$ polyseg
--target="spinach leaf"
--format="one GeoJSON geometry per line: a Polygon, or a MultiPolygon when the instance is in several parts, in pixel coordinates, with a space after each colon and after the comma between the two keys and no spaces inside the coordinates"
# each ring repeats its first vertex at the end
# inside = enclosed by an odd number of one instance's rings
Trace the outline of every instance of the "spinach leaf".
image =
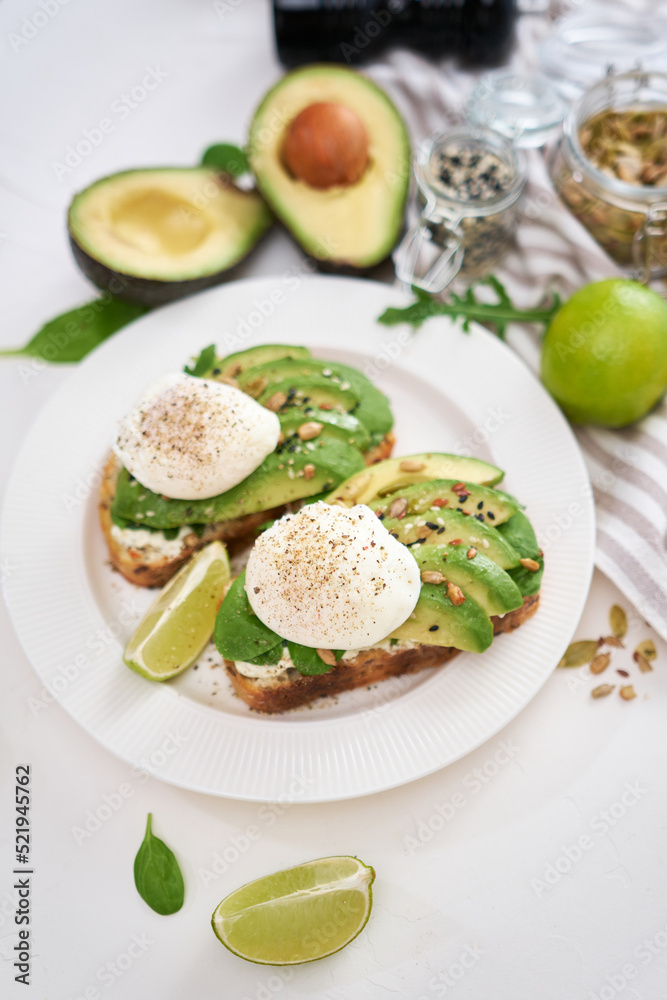
{"type": "Polygon", "coordinates": [[[220,143],[211,146],[205,151],[202,157],[202,165],[211,166],[233,177],[237,177],[249,172],[250,166],[245,152],[234,144],[220,143]]]}
{"type": "Polygon", "coordinates": [[[184,372],[192,376],[202,377],[214,368],[216,360],[216,346],[212,344],[203,349],[197,358],[193,360],[193,365],[185,365],[184,372]]]}
{"type": "Polygon", "coordinates": [[[134,864],[134,877],[137,890],[149,907],[159,914],[164,915],[172,914],[181,909],[184,901],[184,883],[182,874],[175,856],[169,847],[152,833],[152,816],[149,812],[144,840],[136,856],[134,864]]]}
{"type": "Polygon", "coordinates": [[[214,641],[217,649],[226,658],[232,660],[250,661],[282,644],[282,638],[269,628],[253,613],[245,591],[245,572],[242,572],[229,589],[217,614],[214,632],[214,641]]]}
{"type": "MultiPolygon", "coordinates": [[[[304,646],[300,644],[292,642],[288,642],[288,647],[291,659],[296,669],[301,673],[305,675],[316,675],[330,672],[333,668],[333,666],[324,662],[320,657],[315,648],[304,646]]],[[[333,650],[336,660],[339,660],[343,653],[343,650],[333,650]]]]}
{"type": "Polygon", "coordinates": [[[111,296],[105,296],[62,314],[46,323],[23,348],[0,351],[0,356],[21,356],[37,358],[54,363],[78,362],[119,329],[148,311],[146,307],[117,299],[111,296]]]}

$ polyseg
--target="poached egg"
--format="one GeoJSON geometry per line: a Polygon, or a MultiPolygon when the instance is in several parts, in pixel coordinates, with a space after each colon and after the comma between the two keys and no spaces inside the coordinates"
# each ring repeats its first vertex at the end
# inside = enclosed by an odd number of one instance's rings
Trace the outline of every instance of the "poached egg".
{"type": "Polygon", "coordinates": [[[262,622],[283,638],[311,647],[326,649],[356,649],[371,646],[384,639],[407,619],[414,609],[421,589],[419,568],[409,550],[389,533],[372,510],[363,504],[345,508],[318,501],[280,519],[257,539],[248,560],[245,587],[252,610],[262,622]]]}
{"type": "Polygon", "coordinates": [[[170,498],[190,500],[207,499],[229,490],[250,475],[275,448],[279,440],[280,424],[276,414],[262,406],[242,391],[226,384],[181,373],[166,375],[151,385],[120,424],[114,451],[132,476],[146,488],[170,498]]]}

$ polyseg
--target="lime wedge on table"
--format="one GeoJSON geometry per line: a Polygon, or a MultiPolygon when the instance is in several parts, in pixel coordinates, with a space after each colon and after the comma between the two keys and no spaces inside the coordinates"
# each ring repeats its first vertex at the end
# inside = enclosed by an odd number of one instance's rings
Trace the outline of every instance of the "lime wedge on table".
{"type": "Polygon", "coordinates": [[[213,930],[221,942],[238,957],[257,963],[277,966],[299,964],[323,958],[342,949],[358,935],[368,920],[372,904],[371,885],[375,877],[375,870],[353,857],[330,857],[309,862],[262,878],[242,886],[222,900],[212,916],[213,930]]]}
{"type": "Polygon", "coordinates": [[[195,661],[211,637],[218,608],[231,575],[229,560],[225,546],[220,541],[214,541],[198,552],[168,583],[146,613],[127,646],[124,655],[125,662],[130,668],[148,679],[163,681],[179,674],[195,661]]]}

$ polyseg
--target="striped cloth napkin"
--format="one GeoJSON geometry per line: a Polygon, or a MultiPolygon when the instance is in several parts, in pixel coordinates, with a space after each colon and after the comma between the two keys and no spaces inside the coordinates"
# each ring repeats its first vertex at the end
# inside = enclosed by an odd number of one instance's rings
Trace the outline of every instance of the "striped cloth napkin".
{"type": "MultiPolygon", "coordinates": [[[[652,413],[635,426],[618,432],[591,428],[574,428],[588,467],[596,501],[597,529],[596,563],[659,634],[667,641],[667,397],[652,413]]],[[[559,201],[550,182],[541,151],[529,151],[529,175],[515,249],[495,270],[518,306],[531,306],[553,289],[565,297],[588,282],[621,275],[621,271],[559,201]]],[[[433,133],[462,122],[466,100],[480,76],[445,61],[439,66],[401,49],[370,65],[366,71],[391,94],[410,126],[415,143],[433,133]]],[[[537,44],[549,28],[548,18],[531,16],[520,19],[517,46],[509,65],[520,71],[535,69],[537,44]]],[[[533,328],[516,326],[508,330],[508,342],[536,372],[539,366],[540,332],[533,328]]]]}

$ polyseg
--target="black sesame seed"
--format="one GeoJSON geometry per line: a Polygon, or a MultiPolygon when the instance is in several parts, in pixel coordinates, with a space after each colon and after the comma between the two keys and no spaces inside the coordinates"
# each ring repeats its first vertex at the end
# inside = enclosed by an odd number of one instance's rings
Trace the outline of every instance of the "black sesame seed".
{"type": "Polygon", "coordinates": [[[482,509],[484,505],[484,501],[482,499],[477,505],[477,509],[480,510],[482,509]]]}
{"type": "Polygon", "coordinates": [[[430,528],[432,530],[438,530],[439,526],[437,523],[427,521],[426,523],[426,527],[430,528]]]}
{"type": "Polygon", "coordinates": [[[479,513],[475,515],[475,519],[476,519],[481,522],[485,522],[485,518],[483,514],[479,513]]]}
{"type": "Polygon", "coordinates": [[[440,534],[444,533],[445,529],[444,525],[443,527],[438,528],[437,533],[437,534],[441,535],[440,534]]]}
{"type": "Polygon", "coordinates": [[[213,371],[213,375],[218,375],[221,373],[221,369],[219,368],[214,368],[213,371]]]}
{"type": "Polygon", "coordinates": [[[406,544],[406,547],[410,547],[421,544],[423,544],[428,540],[425,538],[421,538],[406,544]]]}
{"type": "Polygon", "coordinates": [[[381,521],[385,519],[385,515],[384,513],[380,513],[378,514],[377,515],[378,519],[381,521]]]}
{"type": "Polygon", "coordinates": [[[430,632],[434,632],[438,630],[439,630],[439,626],[436,624],[437,625],[432,625],[429,629],[430,632]]]}
{"type": "Polygon", "coordinates": [[[487,511],[487,515],[491,520],[495,520],[495,516],[492,511],[487,511]]]}

